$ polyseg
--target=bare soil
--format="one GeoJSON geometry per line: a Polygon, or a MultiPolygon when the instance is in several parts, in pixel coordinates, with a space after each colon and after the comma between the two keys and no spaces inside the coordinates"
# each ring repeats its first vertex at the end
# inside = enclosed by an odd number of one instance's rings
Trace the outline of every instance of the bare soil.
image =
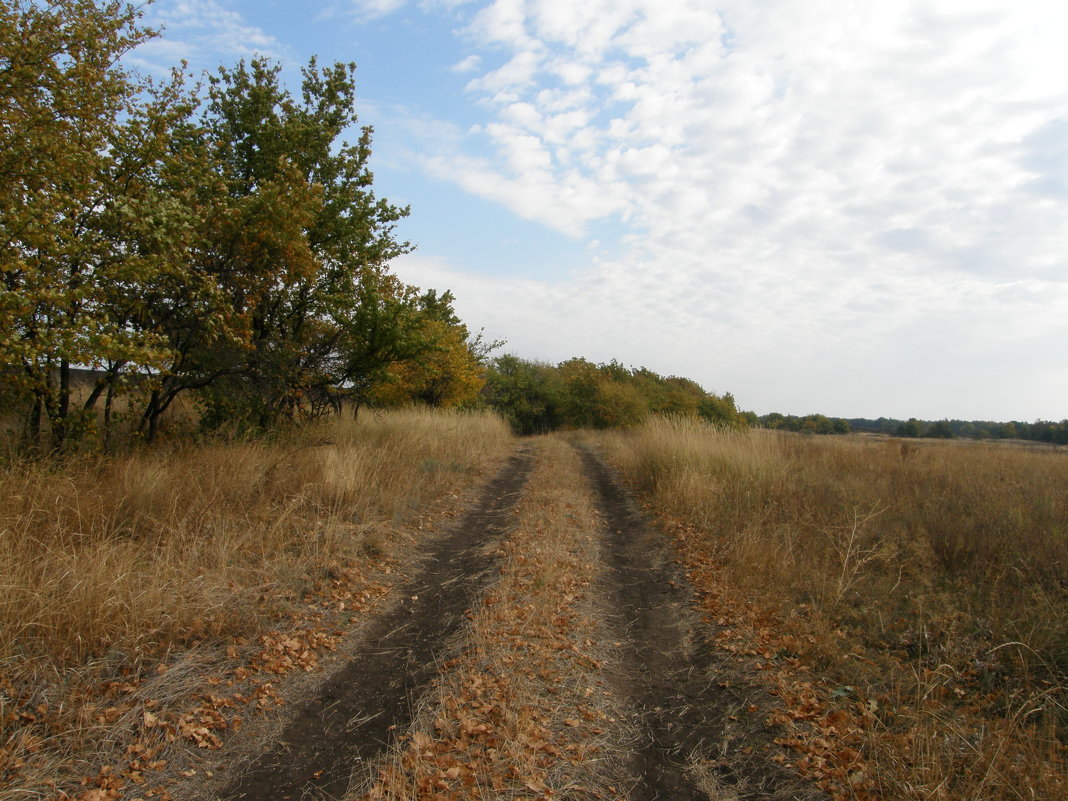
{"type": "Polygon", "coordinates": [[[611,621],[625,645],[621,673],[615,678],[619,691],[630,698],[643,739],[636,745],[635,766],[639,779],[629,794],[631,801],[677,800],[712,801],[719,799],[796,799],[816,795],[768,758],[776,734],[755,714],[760,706],[752,702],[764,694],[719,655],[712,642],[717,628],[693,614],[693,590],[661,533],[641,512],[613,472],[589,449],[580,448],[584,469],[595,492],[603,518],[602,552],[606,567],[607,590],[616,610],[611,621]],[[745,725],[736,725],[744,708],[745,725]]]}
{"type": "Polygon", "coordinates": [[[503,537],[532,466],[532,453],[525,448],[512,457],[483,493],[479,502],[442,538],[432,546],[418,574],[401,590],[402,601],[367,629],[364,646],[355,658],[325,681],[316,697],[296,715],[274,747],[254,761],[223,794],[221,798],[252,801],[281,801],[285,799],[338,798],[346,792],[353,772],[361,763],[374,759],[388,747],[393,731],[402,730],[410,720],[415,701],[436,672],[439,653],[451,635],[458,630],[495,560],[491,550],[483,546],[503,537]]]}

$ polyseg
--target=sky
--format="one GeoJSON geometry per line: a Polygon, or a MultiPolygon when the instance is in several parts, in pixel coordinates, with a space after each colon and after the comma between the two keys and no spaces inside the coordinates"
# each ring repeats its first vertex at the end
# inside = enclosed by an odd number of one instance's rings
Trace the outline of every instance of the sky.
{"type": "Polygon", "coordinates": [[[397,232],[417,247],[392,267],[409,284],[454,291],[457,311],[470,327],[507,342],[503,351],[553,363],[578,355],[687,377],[755,412],[928,419],[1057,420],[1068,418],[1068,52],[1068,3],[1019,0],[428,0],[155,0],[144,19],[164,32],[128,59],[144,73],[161,73],[183,58],[196,75],[259,54],[281,62],[289,89],[299,92],[299,68],[309,60],[356,62],[359,123],[373,126],[375,192],[412,210],[397,232]]]}

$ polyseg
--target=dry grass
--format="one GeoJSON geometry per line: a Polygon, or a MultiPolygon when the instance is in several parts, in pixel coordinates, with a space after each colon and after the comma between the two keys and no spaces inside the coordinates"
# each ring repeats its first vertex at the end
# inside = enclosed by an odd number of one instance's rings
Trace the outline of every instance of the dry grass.
{"type": "Polygon", "coordinates": [[[599,564],[597,529],[600,525],[574,451],[559,439],[545,439],[538,443],[539,459],[517,511],[515,529],[504,543],[489,543],[501,559],[500,576],[471,612],[471,621],[434,691],[427,694],[409,731],[379,765],[376,776],[357,792],[365,800],[542,798],[587,799],[621,798],[629,759],[626,744],[620,741],[619,701],[607,688],[601,667],[611,648],[602,641],[600,600],[594,596],[599,564]]]}
{"type": "Polygon", "coordinates": [[[864,746],[876,774],[874,791],[888,798],[944,799],[1057,798],[1065,791],[1064,747],[1068,705],[1068,452],[1050,449],[1015,449],[960,442],[926,442],[904,449],[900,442],[845,438],[812,438],[768,432],[730,433],[684,422],[656,421],[636,432],[601,435],[598,441],[662,514],[696,528],[702,552],[721,566],[729,584],[777,612],[777,624],[795,634],[796,648],[814,668],[828,690],[873,702],[880,712],[864,746]]]}
{"type": "Polygon", "coordinates": [[[308,589],[339,574],[379,561],[398,545],[400,527],[415,528],[430,506],[462,488],[512,447],[508,428],[497,416],[403,411],[329,424],[276,441],[209,445],[140,453],[120,458],[75,458],[63,462],[6,464],[0,473],[0,782],[13,775],[30,754],[76,749],[109,721],[84,712],[102,681],[126,681],[190,646],[258,633],[285,617],[308,589]]]}

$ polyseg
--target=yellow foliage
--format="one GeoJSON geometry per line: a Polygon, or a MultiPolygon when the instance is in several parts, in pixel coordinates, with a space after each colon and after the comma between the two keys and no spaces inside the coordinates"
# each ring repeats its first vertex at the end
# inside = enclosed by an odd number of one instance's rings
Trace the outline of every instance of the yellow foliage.
{"type": "Polygon", "coordinates": [[[426,337],[431,344],[420,357],[391,365],[386,372],[386,379],[374,390],[374,399],[384,405],[396,407],[418,401],[434,407],[451,408],[472,404],[477,398],[485,382],[484,370],[468,345],[466,327],[453,325],[440,320],[427,320],[424,324],[426,337]]]}

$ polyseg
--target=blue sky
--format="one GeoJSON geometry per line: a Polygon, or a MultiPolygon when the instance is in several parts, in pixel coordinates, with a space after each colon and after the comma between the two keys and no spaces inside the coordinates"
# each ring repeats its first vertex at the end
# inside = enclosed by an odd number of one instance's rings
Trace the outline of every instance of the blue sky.
{"type": "Polygon", "coordinates": [[[307,58],[357,62],[358,114],[375,128],[374,167],[378,194],[413,208],[400,233],[419,247],[393,266],[401,278],[420,286],[453,289],[461,317],[520,355],[555,362],[575,355],[627,363],[693,378],[714,392],[732,391],[743,408],[802,414],[1022,420],[1068,418],[1068,144],[1068,6],[1022,0],[857,3],[853,0],[338,0],[329,2],[156,0],[145,16],[165,33],[130,59],[144,70],[157,71],[184,58],[197,73],[259,52],[282,61],[292,89],[307,58]]]}

